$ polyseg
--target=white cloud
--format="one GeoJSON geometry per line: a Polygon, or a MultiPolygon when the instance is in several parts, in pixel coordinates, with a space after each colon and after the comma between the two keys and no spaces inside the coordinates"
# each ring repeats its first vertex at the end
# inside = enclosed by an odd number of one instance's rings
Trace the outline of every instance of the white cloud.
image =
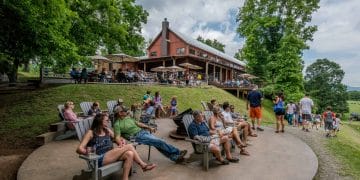
{"type": "Polygon", "coordinates": [[[197,38],[199,35],[203,37],[218,40],[226,45],[225,49],[226,53],[232,56],[241,47],[241,43],[234,40],[237,35],[235,31],[237,29],[230,29],[231,24],[230,21],[232,17],[229,16],[230,10],[236,10],[243,5],[243,0],[228,0],[224,1],[218,0],[184,0],[180,1],[174,0],[138,0],[137,3],[143,6],[143,8],[149,12],[148,23],[143,26],[143,34],[146,39],[153,38],[161,31],[161,23],[166,17],[170,23],[170,28],[185,34],[191,35],[193,38],[197,38]],[[209,28],[208,23],[219,24],[221,28],[209,28]]]}

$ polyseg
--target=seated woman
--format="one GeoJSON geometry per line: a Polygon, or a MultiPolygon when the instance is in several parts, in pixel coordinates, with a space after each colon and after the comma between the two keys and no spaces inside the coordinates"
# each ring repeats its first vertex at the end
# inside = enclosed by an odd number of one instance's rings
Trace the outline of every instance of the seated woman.
{"type": "Polygon", "coordinates": [[[231,107],[228,102],[224,102],[223,105],[224,112],[223,110],[222,115],[224,118],[225,126],[229,126],[229,125],[237,127],[238,130],[243,129],[244,131],[244,141],[247,142],[248,138],[248,136],[256,137],[258,136],[254,133],[252,131],[249,123],[240,118],[234,111],[234,106],[231,107]]]}
{"type": "Polygon", "coordinates": [[[213,134],[219,134],[220,137],[224,136],[228,136],[228,137],[233,139],[240,150],[240,154],[243,155],[249,155],[249,154],[245,149],[246,145],[242,142],[239,136],[237,129],[232,127],[233,126],[225,128],[224,123],[224,121],[222,117],[221,112],[219,107],[215,107],[213,111],[214,115],[211,117],[209,122],[210,128],[210,133],[213,134]]]}
{"type": "MultiPolygon", "coordinates": [[[[225,165],[229,164],[229,160],[231,162],[237,162],[240,160],[239,159],[232,157],[230,150],[231,149],[231,145],[230,140],[228,136],[219,135],[219,137],[215,137],[211,138],[210,142],[208,147],[209,147],[210,152],[212,152],[216,158],[221,164],[221,165],[225,165]],[[226,161],[221,155],[220,145],[223,145],[224,147],[226,157],[226,161]]],[[[194,119],[189,126],[188,129],[189,134],[190,138],[195,139],[200,139],[203,137],[210,137],[211,133],[205,121],[205,119],[201,111],[193,111],[193,115],[194,119]]]]}
{"type": "Polygon", "coordinates": [[[144,112],[143,110],[143,113],[140,119],[140,122],[145,123],[147,124],[147,122],[148,124],[151,118],[155,118],[155,105],[154,101],[150,100],[149,105],[145,110],[144,112]]]}
{"type": "Polygon", "coordinates": [[[63,111],[65,121],[69,121],[71,123],[67,123],[67,127],[70,129],[74,129],[74,125],[72,123],[77,121],[79,120],[75,112],[73,111],[74,107],[74,103],[71,101],[67,101],[64,105],[64,113],[63,111]]]}
{"type": "Polygon", "coordinates": [[[100,107],[99,106],[99,102],[94,102],[92,106],[91,105],[91,109],[88,111],[88,115],[90,116],[94,116],[101,113],[100,107]]]}
{"type": "Polygon", "coordinates": [[[127,180],[129,175],[130,170],[133,162],[134,161],[141,167],[143,171],[151,170],[157,166],[154,163],[148,164],[142,161],[132,144],[127,144],[123,140],[117,147],[113,148],[113,143],[111,138],[114,138],[114,134],[108,127],[109,119],[107,114],[97,114],[94,119],[93,123],[90,130],[88,130],[77,149],[77,153],[82,154],[87,154],[86,147],[96,147],[96,154],[100,156],[98,160],[99,167],[121,160],[124,161],[123,168],[123,175],[122,179],[127,180]]]}

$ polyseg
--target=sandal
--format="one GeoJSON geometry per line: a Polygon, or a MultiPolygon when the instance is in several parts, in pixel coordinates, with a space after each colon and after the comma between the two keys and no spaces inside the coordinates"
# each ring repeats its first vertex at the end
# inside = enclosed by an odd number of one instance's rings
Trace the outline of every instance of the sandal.
{"type": "Polygon", "coordinates": [[[250,156],[250,154],[245,150],[241,150],[240,153],[242,155],[250,156]]]}
{"type": "Polygon", "coordinates": [[[258,137],[257,134],[251,134],[248,136],[254,137],[258,137]]]}
{"type": "Polygon", "coordinates": [[[224,159],[225,160],[220,161],[222,160],[215,159],[219,162],[220,165],[228,165],[229,163],[229,161],[224,159]]]}
{"type": "Polygon", "coordinates": [[[157,165],[153,163],[149,163],[151,164],[147,164],[143,167],[142,168],[143,172],[144,172],[154,169],[157,165]]]}
{"type": "Polygon", "coordinates": [[[279,133],[278,129],[277,131],[276,129],[275,133],[279,133]]]}
{"type": "Polygon", "coordinates": [[[228,161],[234,163],[239,162],[239,159],[237,158],[230,158],[232,159],[227,159],[228,161]]]}

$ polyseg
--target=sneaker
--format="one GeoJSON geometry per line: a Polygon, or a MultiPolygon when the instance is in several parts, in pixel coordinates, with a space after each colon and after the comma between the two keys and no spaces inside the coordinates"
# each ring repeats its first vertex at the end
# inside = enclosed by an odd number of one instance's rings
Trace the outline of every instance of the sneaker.
{"type": "Polygon", "coordinates": [[[259,127],[257,127],[257,130],[260,131],[264,131],[264,129],[259,127]]]}
{"type": "Polygon", "coordinates": [[[304,130],[307,132],[310,132],[309,129],[304,130]]]}
{"type": "Polygon", "coordinates": [[[178,157],[175,161],[176,163],[180,163],[184,161],[185,160],[184,157],[187,153],[187,150],[184,150],[180,151],[180,153],[178,157]]]}
{"type": "Polygon", "coordinates": [[[253,126],[252,129],[255,130],[255,126],[253,126]]]}

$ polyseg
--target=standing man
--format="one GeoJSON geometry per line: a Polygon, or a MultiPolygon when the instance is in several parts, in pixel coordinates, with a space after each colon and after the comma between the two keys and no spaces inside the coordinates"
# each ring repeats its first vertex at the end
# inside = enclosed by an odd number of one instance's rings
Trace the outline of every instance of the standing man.
{"type": "Polygon", "coordinates": [[[303,130],[307,132],[309,132],[309,123],[310,123],[312,118],[311,116],[311,112],[312,108],[314,105],[313,101],[308,96],[310,95],[307,93],[305,93],[305,95],[300,101],[300,112],[302,116],[302,120],[303,130]]]}
{"type": "Polygon", "coordinates": [[[255,85],[251,92],[248,94],[247,99],[247,110],[249,110],[249,114],[252,122],[252,129],[255,130],[255,119],[256,117],[257,123],[257,127],[256,129],[259,131],[263,131],[263,128],[261,128],[261,121],[262,113],[261,106],[262,94],[256,89],[258,89],[257,85],[255,85]]]}

